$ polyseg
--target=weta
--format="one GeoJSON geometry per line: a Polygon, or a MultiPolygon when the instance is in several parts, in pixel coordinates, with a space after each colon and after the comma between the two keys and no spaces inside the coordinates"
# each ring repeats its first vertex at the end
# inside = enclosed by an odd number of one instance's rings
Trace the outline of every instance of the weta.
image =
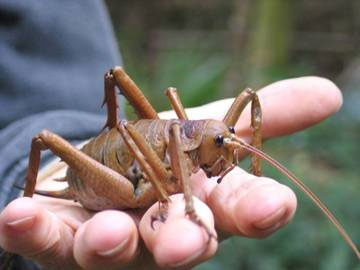
{"type": "Polygon", "coordinates": [[[278,162],[261,151],[261,123],[262,119],[260,103],[256,92],[246,89],[236,98],[223,120],[189,120],[178,96],[175,88],[168,88],[166,94],[179,119],[162,120],[136,85],[121,67],[116,67],[105,74],[104,90],[105,94],[103,105],[107,104],[107,121],[101,133],[90,141],[79,150],[54,133],[44,130],[34,137],[32,141],[28,169],[25,180],[24,196],[31,196],[35,193],[48,196],[78,201],[86,208],[92,210],[142,208],[148,207],[158,200],[160,204],[158,216],[153,216],[152,222],[159,220],[165,223],[167,212],[167,205],[170,201],[169,195],[180,192],[184,193],[186,215],[194,222],[206,230],[209,240],[214,237],[195,212],[189,180],[190,175],[202,169],[208,177],[218,176],[218,182],[237,165],[239,151],[249,151],[252,155],[252,172],[257,176],[261,175],[260,159],[265,159],[296,183],[314,202],[333,223],[359,259],[360,254],[357,248],[343,228],[326,206],[298,179],[278,162]],[[69,184],[65,189],[58,191],[45,191],[35,190],[35,186],[40,162],[40,153],[48,148],[69,166],[66,175],[62,180],[69,184]],[[253,138],[251,146],[235,135],[234,126],[245,107],[251,101],[251,125],[253,132],[253,138]],[[134,121],[117,120],[116,86],[134,108],[140,119],[134,121]]]}

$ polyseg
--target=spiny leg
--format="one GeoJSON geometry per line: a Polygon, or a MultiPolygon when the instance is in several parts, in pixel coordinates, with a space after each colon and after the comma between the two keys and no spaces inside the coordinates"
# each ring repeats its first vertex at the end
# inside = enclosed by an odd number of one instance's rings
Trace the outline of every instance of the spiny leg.
{"type": "Polygon", "coordinates": [[[178,123],[174,123],[171,128],[170,136],[169,141],[169,146],[171,161],[171,165],[172,171],[176,178],[181,182],[183,190],[185,202],[185,212],[193,222],[204,228],[208,236],[208,244],[212,238],[216,238],[209,228],[198,216],[195,211],[190,183],[190,176],[191,174],[189,170],[185,154],[182,149],[181,137],[180,132],[180,126],[178,123]]]}
{"type": "Polygon", "coordinates": [[[176,113],[179,119],[184,120],[188,120],[188,118],[182,104],[177,92],[176,88],[172,87],[170,87],[166,89],[165,93],[169,99],[172,107],[176,113]]]}
{"type": "Polygon", "coordinates": [[[153,227],[153,223],[158,220],[164,223],[167,217],[168,205],[170,200],[167,192],[164,188],[165,184],[170,184],[170,176],[162,162],[155,152],[148,144],[141,134],[137,132],[134,126],[130,124],[126,121],[121,121],[118,125],[118,130],[122,136],[125,142],[134,155],[139,164],[144,171],[147,175],[158,195],[158,199],[160,203],[158,216],[152,216],[151,226],[153,227]],[[169,183],[164,183],[167,181],[169,183]]]}
{"type": "Polygon", "coordinates": [[[40,158],[41,152],[42,150],[46,150],[47,147],[41,143],[41,141],[38,136],[37,134],[32,140],[30,153],[29,158],[28,167],[25,179],[25,185],[24,192],[23,196],[28,197],[32,197],[34,193],[35,189],[36,181],[38,173],[40,162],[40,158]]]}
{"type": "Polygon", "coordinates": [[[117,125],[118,119],[117,113],[118,107],[115,88],[115,82],[113,74],[111,72],[107,72],[104,76],[104,98],[102,106],[106,104],[107,108],[107,121],[102,130],[104,130],[107,126],[110,130],[111,129],[117,125]]]}
{"type": "Polygon", "coordinates": [[[129,102],[135,110],[139,117],[143,119],[157,119],[159,118],[155,110],[139,88],[135,83],[126,73],[122,67],[115,67],[109,71],[113,77],[117,86],[119,87],[121,94],[125,96],[125,97],[129,102]]]}
{"type": "Polygon", "coordinates": [[[23,197],[32,197],[35,193],[47,196],[59,198],[73,199],[73,195],[71,191],[67,188],[57,191],[35,191],[36,182],[38,174],[40,163],[41,151],[49,149],[47,145],[43,141],[42,137],[46,137],[47,131],[45,130],[35,136],[32,140],[30,152],[27,172],[25,178],[25,185],[23,197]]]}
{"type": "MultiPolygon", "coordinates": [[[[262,113],[260,104],[259,99],[255,91],[248,88],[246,88],[235,100],[231,106],[223,120],[224,123],[229,127],[234,127],[246,105],[251,101],[251,127],[253,132],[252,145],[260,150],[262,146],[262,133],[261,129],[262,121],[262,113]]],[[[259,176],[261,175],[261,169],[260,158],[254,154],[252,154],[252,162],[251,160],[253,174],[259,176]]]]}
{"type": "MultiPolygon", "coordinates": [[[[116,201],[122,202],[129,206],[134,203],[134,190],[132,184],[124,177],[118,173],[93,159],[81,151],[59,136],[47,130],[44,130],[32,139],[32,145],[29,160],[29,165],[25,180],[24,196],[31,196],[34,194],[36,181],[40,160],[40,152],[44,150],[49,149],[57,156],[59,157],[75,171],[79,178],[86,179],[86,184],[94,190],[94,192],[104,192],[107,194],[98,194],[102,196],[109,196],[116,201]],[[111,192],[106,193],[106,188],[98,185],[99,181],[108,186],[114,188],[121,188],[122,192],[121,194],[111,194],[111,192]],[[96,191],[98,186],[100,190],[96,191]]],[[[72,192],[69,188],[65,188],[63,191],[49,192],[49,196],[71,199],[76,199],[72,192]]],[[[47,191],[38,191],[46,196],[47,191]]]]}

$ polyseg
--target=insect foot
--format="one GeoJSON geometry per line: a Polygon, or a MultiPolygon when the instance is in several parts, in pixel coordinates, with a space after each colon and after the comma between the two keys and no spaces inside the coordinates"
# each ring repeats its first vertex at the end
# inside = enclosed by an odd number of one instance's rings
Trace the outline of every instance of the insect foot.
{"type": "Polygon", "coordinates": [[[151,227],[154,231],[154,222],[159,221],[163,223],[165,223],[166,220],[168,216],[168,202],[166,201],[162,203],[159,202],[159,211],[155,214],[151,215],[151,227]]]}

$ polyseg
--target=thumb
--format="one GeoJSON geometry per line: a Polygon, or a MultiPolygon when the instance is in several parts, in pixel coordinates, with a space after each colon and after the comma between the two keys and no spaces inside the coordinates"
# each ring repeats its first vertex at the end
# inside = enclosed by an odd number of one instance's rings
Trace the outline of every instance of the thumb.
{"type": "Polygon", "coordinates": [[[64,223],[54,214],[47,210],[30,198],[19,198],[8,205],[0,215],[0,246],[6,250],[34,260],[43,266],[53,269],[79,269],[75,262],[72,254],[73,246],[73,232],[71,228],[64,223]]]}

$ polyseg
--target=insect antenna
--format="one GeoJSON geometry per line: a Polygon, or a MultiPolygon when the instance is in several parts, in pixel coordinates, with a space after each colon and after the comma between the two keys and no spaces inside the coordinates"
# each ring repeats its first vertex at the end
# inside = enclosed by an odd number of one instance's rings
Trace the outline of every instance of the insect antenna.
{"type": "Polygon", "coordinates": [[[255,154],[268,162],[286,176],[291,180],[307,195],[330,220],[334,225],[345,240],[347,244],[351,247],[354,252],[360,261],[360,252],[355,244],[347,233],[345,229],[335,217],[333,214],[321,200],[302,182],[291,172],[276,160],[260,150],[243,141],[234,135],[233,136],[231,141],[226,141],[225,144],[235,148],[241,147],[255,154]]]}

